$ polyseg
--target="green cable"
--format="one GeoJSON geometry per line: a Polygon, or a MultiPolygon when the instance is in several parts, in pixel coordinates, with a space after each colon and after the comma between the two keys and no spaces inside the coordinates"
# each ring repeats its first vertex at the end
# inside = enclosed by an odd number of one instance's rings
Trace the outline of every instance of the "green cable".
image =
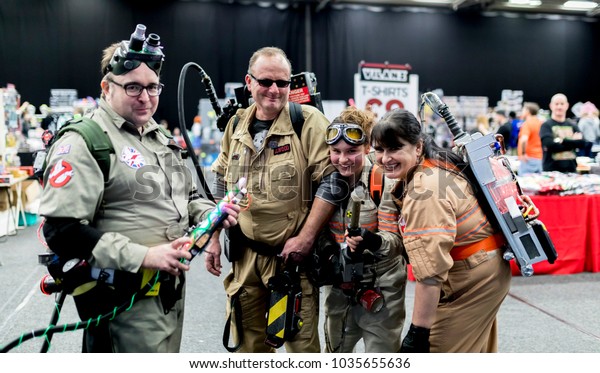
{"type": "Polygon", "coordinates": [[[48,331],[53,327],[55,327],[55,325],[49,324],[45,331],[44,332],[42,336],[46,338],[45,339],[48,345],[48,349],[50,348],[51,344],[50,340],[48,336],[48,331]]]}

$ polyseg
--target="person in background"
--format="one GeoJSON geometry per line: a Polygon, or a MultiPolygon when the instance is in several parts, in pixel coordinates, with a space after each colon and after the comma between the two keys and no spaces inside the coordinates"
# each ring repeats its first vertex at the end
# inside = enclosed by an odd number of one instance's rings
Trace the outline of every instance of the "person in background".
{"type": "Polygon", "coordinates": [[[509,262],[503,259],[501,248],[506,244],[503,234],[496,232],[484,213],[466,176],[462,172],[466,165],[459,155],[440,148],[421,131],[421,125],[414,115],[403,109],[389,111],[372,130],[372,144],[375,150],[377,163],[382,165],[387,176],[398,181],[392,193],[401,209],[399,222],[404,244],[416,281],[411,325],[402,343],[401,352],[497,352],[497,312],[509,291],[512,276],[509,262]]]}
{"type": "MultiPolygon", "coordinates": [[[[45,219],[43,232],[49,248],[64,261],[74,259],[104,271],[115,270],[114,283],[103,282],[100,275],[92,288],[81,286],[72,291],[78,312],[84,322],[90,322],[83,335],[83,352],[178,352],[181,344],[184,310],[184,274],[191,266],[183,261],[192,259],[188,247],[191,241],[184,234],[189,227],[206,219],[216,204],[198,197],[190,175],[180,172],[186,168],[179,147],[173,145],[153,118],[163,86],[159,80],[164,56],[161,51],[141,54],[130,48],[131,42],[123,41],[105,48],[101,62],[101,96],[99,107],[86,115],[106,133],[114,149],[106,177],[80,134],[72,130],[59,138],[49,150],[44,178],[45,182],[39,212],[45,219]],[[111,312],[118,306],[130,303],[130,307],[101,323],[96,323],[97,317],[111,312]],[[139,295],[132,302],[132,295],[152,280],[157,281],[149,292],[139,295]],[[139,181],[153,179],[150,186],[139,181]]],[[[229,215],[222,225],[229,227],[235,224],[239,206],[227,204],[222,209],[229,215]]]]}
{"type": "Polygon", "coordinates": [[[543,151],[543,171],[557,171],[565,173],[572,173],[576,172],[577,163],[576,160],[576,149],[585,147],[585,141],[579,127],[566,117],[569,104],[566,96],[560,92],[552,96],[550,104],[551,118],[542,124],[540,131],[540,135],[543,151]]]}
{"type": "Polygon", "coordinates": [[[58,120],[58,115],[54,113],[50,107],[43,103],[40,107],[40,113],[45,116],[41,121],[40,125],[43,130],[47,130],[54,134],[58,130],[57,126],[58,120]]]}
{"type": "Polygon", "coordinates": [[[187,147],[187,145],[179,127],[175,127],[172,132],[172,135],[174,140],[178,145],[182,147],[182,149],[186,149],[187,147]]]}
{"type": "Polygon", "coordinates": [[[200,154],[202,143],[202,117],[198,115],[194,117],[194,118],[190,133],[190,138],[193,149],[196,155],[200,154]]]}
{"type": "Polygon", "coordinates": [[[600,121],[598,108],[592,103],[588,101],[582,105],[580,112],[580,118],[577,124],[582,132],[583,138],[587,143],[581,153],[582,156],[595,157],[596,153],[592,153],[591,149],[594,144],[598,144],[600,140],[600,121]]]}
{"type": "Polygon", "coordinates": [[[496,134],[502,135],[505,148],[508,152],[511,138],[512,127],[512,123],[508,119],[506,115],[506,111],[502,109],[495,110],[495,120],[498,126],[496,134]]]}
{"type": "Polygon", "coordinates": [[[324,292],[326,352],[352,353],[359,339],[363,339],[366,353],[393,353],[399,351],[406,310],[404,302],[407,275],[402,243],[397,224],[399,212],[389,193],[394,183],[390,180],[376,180],[378,172],[369,159],[371,127],[375,124],[375,115],[369,111],[362,111],[352,106],[345,109],[328,127],[326,141],[329,146],[331,161],[339,173],[349,181],[350,189],[361,204],[360,219],[361,235],[349,237],[344,235],[352,209],[352,205],[340,206],[329,222],[330,233],[339,247],[345,241],[350,249],[348,260],[363,265],[363,277],[324,287],[324,292]],[[383,185],[379,201],[373,198],[372,189],[382,181],[383,185]]]}
{"type": "Polygon", "coordinates": [[[542,125],[542,120],[538,117],[539,105],[533,102],[525,102],[522,111],[522,115],[523,123],[520,129],[517,149],[519,162],[518,174],[522,176],[529,173],[538,173],[542,172],[542,162],[543,152],[539,133],[542,125]]]}
{"type": "Polygon", "coordinates": [[[510,140],[507,144],[507,150],[511,150],[510,151],[511,156],[516,154],[518,138],[521,126],[523,122],[522,118],[517,117],[517,113],[514,111],[509,111],[509,120],[511,123],[511,131],[510,140]]]}
{"type": "MultiPolygon", "coordinates": [[[[265,312],[269,305],[268,281],[285,266],[297,265],[311,255],[318,232],[324,227],[339,203],[330,194],[331,186],[327,184],[332,171],[327,146],[323,140],[329,120],[313,106],[301,105],[301,111],[304,121],[301,132],[297,135],[292,124],[288,99],[291,81],[291,64],[283,50],[275,47],[265,47],[256,51],[250,58],[245,83],[255,103],[229,120],[221,141],[221,152],[211,168],[215,173],[216,193],[234,185],[242,177],[247,178],[249,203],[242,202],[238,232],[229,231],[231,243],[228,259],[233,262],[231,270],[223,282],[228,297],[227,316],[232,316],[232,301],[240,306],[242,316],[236,310],[236,318],[230,321],[237,352],[276,352],[272,346],[265,344],[267,323],[265,312]],[[320,185],[315,196],[313,186],[320,185]]],[[[300,271],[300,281],[302,296],[300,315],[304,323],[298,334],[285,342],[286,352],[320,352],[318,328],[319,302],[319,290],[310,283],[305,272],[300,271]]],[[[205,263],[208,271],[218,277],[221,273],[221,247],[218,240],[212,240],[206,251],[205,263]]]]}
{"type": "Polygon", "coordinates": [[[160,119],[160,125],[164,130],[167,134],[171,135],[171,132],[169,124],[167,120],[166,119],[162,119],[161,121],[160,119]]]}
{"type": "Polygon", "coordinates": [[[476,117],[476,132],[480,132],[483,135],[487,135],[492,129],[489,122],[487,115],[485,115],[481,114],[476,117]]]}

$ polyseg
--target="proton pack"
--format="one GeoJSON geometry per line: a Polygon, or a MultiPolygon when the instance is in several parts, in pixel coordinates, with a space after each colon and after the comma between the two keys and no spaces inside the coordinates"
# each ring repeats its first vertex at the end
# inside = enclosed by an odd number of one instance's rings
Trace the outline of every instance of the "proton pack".
{"type": "MultiPolygon", "coordinates": [[[[324,112],[321,99],[320,93],[316,91],[317,81],[315,74],[311,72],[302,72],[291,77],[291,86],[289,98],[291,116],[294,124],[294,119],[292,109],[294,103],[299,105],[304,104],[314,106],[322,112],[324,112]]],[[[211,104],[217,115],[217,128],[223,132],[231,118],[235,116],[238,110],[248,108],[252,101],[251,94],[245,85],[235,89],[235,99],[229,99],[225,107],[221,108],[216,100],[211,100],[211,104]]],[[[302,127],[301,126],[294,126],[295,134],[299,134],[302,127]]],[[[210,86],[207,85],[207,93],[210,86]]]]}
{"type": "Polygon", "coordinates": [[[556,250],[544,226],[531,211],[535,211],[535,207],[527,196],[523,196],[521,190],[506,158],[498,155],[498,150],[503,155],[503,149],[499,143],[503,139],[497,139],[494,134],[481,135],[481,133],[467,134],[460,127],[446,105],[433,92],[427,92],[422,95],[422,107],[426,102],[436,114],[443,118],[454,136],[455,152],[463,157],[469,166],[464,172],[476,188],[476,196],[488,218],[497,229],[501,231],[507,242],[507,247],[504,253],[504,260],[514,259],[523,276],[531,276],[533,272],[532,264],[546,260],[552,264],[557,258],[556,250]]]}

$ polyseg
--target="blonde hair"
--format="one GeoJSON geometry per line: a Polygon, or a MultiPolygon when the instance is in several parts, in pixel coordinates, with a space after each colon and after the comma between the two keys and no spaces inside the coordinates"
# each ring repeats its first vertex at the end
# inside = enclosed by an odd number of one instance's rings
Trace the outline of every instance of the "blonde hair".
{"type": "Polygon", "coordinates": [[[282,49],[275,47],[264,47],[254,52],[249,61],[248,69],[248,73],[252,74],[252,69],[255,64],[259,58],[263,56],[266,57],[272,57],[279,56],[283,58],[289,67],[290,75],[292,70],[292,65],[284,51],[282,49]]]}
{"type": "Polygon", "coordinates": [[[108,67],[113,56],[120,44],[120,42],[117,42],[112,44],[108,47],[103,50],[103,52],[101,62],[101,72],[102,76],[104,76],[108,75],[108,67]]]}
{"type": "Polygon", "coordinates": [[[371,140],[371,131],[376,122],[376,115],[373,111],[367,110],[361,110],[353,106],[349,106],[342,111],[339,116],[332,121],[335,123],[358,124],[363,130],[365,134],[366,138],[365,144],[370,144],[371,140]]]}

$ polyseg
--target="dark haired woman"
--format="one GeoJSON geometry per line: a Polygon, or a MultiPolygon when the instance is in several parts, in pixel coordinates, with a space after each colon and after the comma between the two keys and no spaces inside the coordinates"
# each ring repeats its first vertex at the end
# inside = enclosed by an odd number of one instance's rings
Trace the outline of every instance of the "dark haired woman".
{"type": "Polygon", "coordinates": [[[511,274],[509,263],[502,258],[503,235],[494,229],[479,205],[469,181],[462,171],[466,165],[459,156],[439,147],[421,130],[421,126],[416,117],[404,109],[396,109],[386,114],[372,130],[372,143],[375,149],[377,162],[382,165],[387,177],[399,180],[392,194],[401,210],[400,226],[406,251],[416,279],[415,298],[411,325],[400,352],[497,352],[497,313],[510,288],[511,274]]]}

